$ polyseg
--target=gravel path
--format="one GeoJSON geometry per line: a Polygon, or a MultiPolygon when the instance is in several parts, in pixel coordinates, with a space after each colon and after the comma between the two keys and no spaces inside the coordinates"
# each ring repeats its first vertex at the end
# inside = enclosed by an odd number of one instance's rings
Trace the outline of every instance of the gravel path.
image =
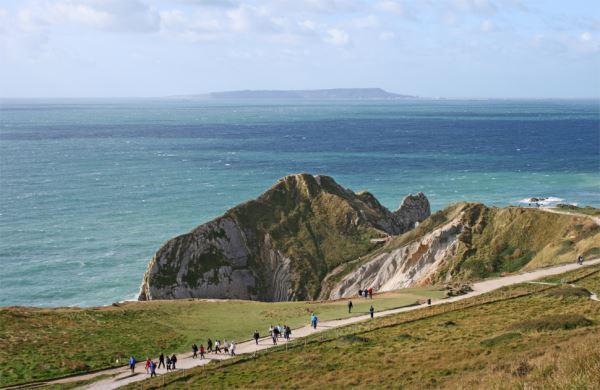
{"type": "MultiPolygon", "coordinates": [[[[507,286],[531,281],[545,277],[559,274],[591,265],[600,264],[600,259],[585,261],[584,265],[570,264],[546,268],[518,274],[481,281],[473,284],[473,291],[467,294],[455,297],[433,301],[431,305],[439,305],[457,301],[476,296],[507,286]]],[[[90,374],[76,376],[47,382],[44,384],[59,384],[92,379],[101,375],[107,375],[112,376],[84,387],[86,389],[114,389],[127,384],[147,379],[149,375],[145,373],[144,362],[138,362],[136,374],[132,375],[126,367],[105,370],[90,374]]],[[[317,329],[313,329],[308,325],[293,330],[292,337],[296,339],[334,328],[369,320],[370,315],[366,314],[359,316],[337,320],[319,322],[317,329]]],[[[204,365],[213,360],[221,360],[230,358],[230,356],[224,355],[207,354],[207,359],[191,359],[191,353],[183,353],[178,355],[177,371],[204,365]]],[[[273,346],[271,338],[262,338],[257,345],[253,340],[237,344],[236,353],[241,354],[251,353],[269,348],[273,346]]],[[[427,305],[418,305],[383,311],[374,313],[376,318],[420,309],[427,305]]],[[[160,375],[165,373],[165,369],[161,369],[156,371],[160,375]]],[[[376,310],[377,299],[375,298],[373,302],[376,310]]],[[[286,340],[280,339],[279,344],[284,344],[286,340]]],[[[591,299],[598,300],[596,295],[591,299]]]]}

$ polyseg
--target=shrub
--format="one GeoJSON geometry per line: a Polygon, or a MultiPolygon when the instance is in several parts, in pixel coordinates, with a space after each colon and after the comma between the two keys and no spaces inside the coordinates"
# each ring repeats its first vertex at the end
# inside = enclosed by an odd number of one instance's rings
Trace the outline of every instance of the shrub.
{"type": "Polygon", "coordinates": [[[541,331],[564,330],[574,329],[578,327],[589,326],[593,325],[594,322],[578,314],[558,314],[556,315],[545,316],[539,318],[516,323],[512,325],[511,329],[526,331],[541,331]]]}
{"type": "Polygon", "coordinates": [[[587,289],[580,287],[572,287],[563,287],[551,290],[546,295],[550,297],[559,298],[579,298],[583,297],[588,298],[591,294],[587,289]]]}

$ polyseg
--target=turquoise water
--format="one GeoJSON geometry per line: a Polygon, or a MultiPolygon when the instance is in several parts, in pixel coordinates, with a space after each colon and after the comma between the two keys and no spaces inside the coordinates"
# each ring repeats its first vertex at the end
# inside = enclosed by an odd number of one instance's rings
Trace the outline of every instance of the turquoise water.
{"type": "Polygon", "coordinates": [[[600,125],[598,101],[492,101],[304,102],[195,102],[132,99],[124,100],[0,100],[0,265],[0,305],[69,306],[101,305],[135,297],[148,260],[164,241],[220,214],[240,202],[254,198],[285,174],[300,172],[331,175],[343,185],[356,190],[370,190],[389,208],[395,209],[404,195],[423,190],[436,210],[456,201],[469,200],[503,206],[531,196],[554,196],[571,203],[600,206],[600,125]]]}

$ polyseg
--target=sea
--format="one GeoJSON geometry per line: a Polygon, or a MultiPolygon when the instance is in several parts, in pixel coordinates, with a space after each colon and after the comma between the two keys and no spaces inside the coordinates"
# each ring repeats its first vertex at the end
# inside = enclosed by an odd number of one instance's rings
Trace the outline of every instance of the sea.
{"type": "Polygon", "coordinates": [[[476,201],[495,206],[526,204],[529,197],[548,197],[555,202],[600,206],[600,102],[596,100],[412,100],[380,101],[248,101],[152,99],[2,99],[0,103],[0,306],[18,305],[43,307],[104,305],[135,298],[148,262],[163,242],[176,235],[183,234],[241,202],[257,197],[284,175],[303,172],[327,175],[354,191],[369,190],[387,207],[395,210],[405,195],[423,191],[436,211],[454,202],[476,201]]]}

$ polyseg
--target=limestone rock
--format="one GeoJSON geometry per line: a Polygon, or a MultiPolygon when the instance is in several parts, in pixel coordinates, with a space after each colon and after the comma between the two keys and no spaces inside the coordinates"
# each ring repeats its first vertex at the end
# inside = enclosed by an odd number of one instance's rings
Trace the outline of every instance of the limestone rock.
{"type": "Polygon", "coordinates": [[[199,226],[189,233],[171,239],[160,248],[149,263],[140,289],[139,300],[191,298],[227,298],[275,301],[313,299],[320,295],[323,280],[331,270],[368,253],[379,245],[377,239],[406,232],[429,216],[429,202],[422,193],[406,197],[398,210],[392,212],[380,204],[372,194],[365,192],[358,194],[337,184],[331,177],[299,174],[284,177],[258,198],[235,207],[214,220],[199,226]]]}

